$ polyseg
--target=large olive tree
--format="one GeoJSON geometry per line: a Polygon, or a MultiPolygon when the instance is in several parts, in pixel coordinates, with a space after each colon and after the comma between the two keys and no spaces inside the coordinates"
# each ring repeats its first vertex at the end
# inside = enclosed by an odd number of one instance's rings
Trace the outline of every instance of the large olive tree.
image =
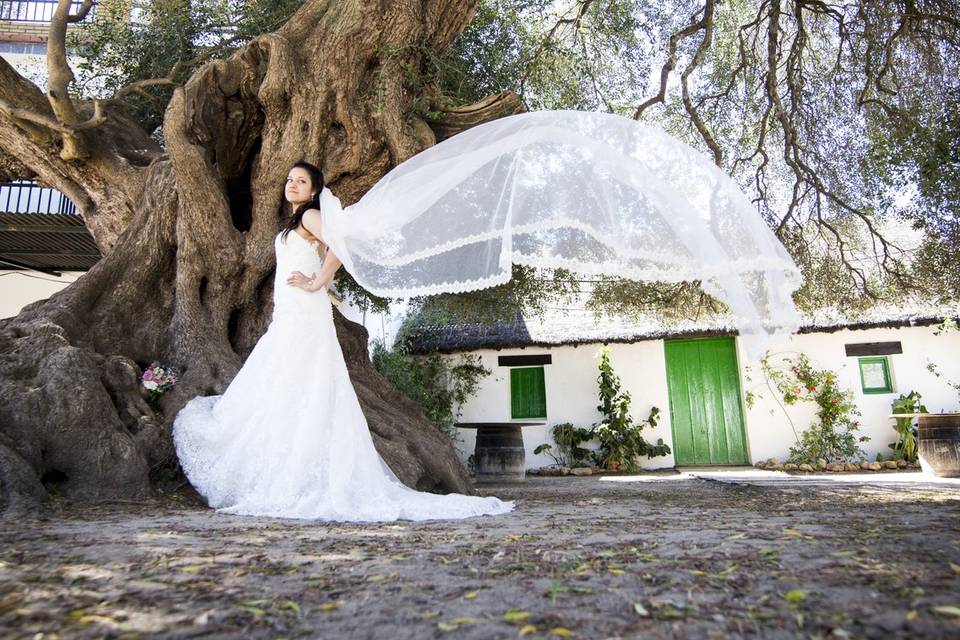
{"type": "MultiPolygon", "coordinates": [[[[75,203],[105,258],[74,284],[0,325],[0,507],[26,507],[53,491],[73,499],[137,498],[149,492],[151,469],[173,460],[170,429],[175,414],[192,395],[222,392],[270,320],[273,271],[272,241],[279,225],[283,180],[291,163],[304,159],[320,165],[331,188],[346,204],[355,201],[390,168],[462,128],[518,110],[519,100],[504,94],[450,111],[433,102],[438,91],[417,72],[446,49],[474,15],[475,0],[307,0],[278,30],[250,39],[227,58],[208,61],[178,84],[175,74],[133,87],[176,86],[162,115],[162,144],[114,100],[81,100],[72,92],[74,76],[66,55],[67,28],[90,11],[90,0],[71,14],[69,0],[61,0],[50,25],[47,56],[49,77],[46,93],[0,59],[0,146],[3,174],[34,178],[63,192],[75,203]],[[138,366],[155,358],[178,367],[183,377],[154,411],[138,393],[138,366]],[[424,119],[422,105],[430,105],[431,121],[424,119]]],[[[468,479],[448,440],[424,419],[418,408],[386,383],[368,363],[364,329],[337,316],[337,329],[353,380],[380,453],[404,481],[419,488],[470,492],[468,479]]]]}

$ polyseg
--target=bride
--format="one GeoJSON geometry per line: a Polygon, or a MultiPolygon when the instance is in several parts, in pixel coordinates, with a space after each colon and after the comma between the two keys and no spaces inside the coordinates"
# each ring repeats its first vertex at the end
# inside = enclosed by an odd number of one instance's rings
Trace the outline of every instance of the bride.
{"type": "Polygon", "coordinates": [[[295,211],[275,240],[276,266],[273,321],[223,395],[193,398],[178,415],[173,426],[174,441],[181,466],[193,486],[219,511],[235,514],[338,521],[381,521],[459,518],[509,512],[514,504],[496,498],[420,493],[403,485],[378,455],[350,380],[336,335],[330,299],[325,293],[342,262],[325,246],[319,198],[324,186],[320,169],[302,161],[289,170],[284,195],[295,211]]]}
{"type": "Polygon", "coordinates": [[[296,211],[275,241],[277,262],[273,322],[223,396],[192,399],[174,421],[174,441],[187,477],[212,506],[231,513],[345,521],[450,518],[509,512],[514,505],[497,499],[420,493],[403,486],[376,453],[335,336],[330,300],[324,293],[341,263],[361,287],[381,297],[405,297],[464,292],[508,283],[513,265],[566,269],[578,274],[611,275],[634,280],[695,281],[729,307],[728,322],[738,330],[749,358],[759,358],[771,336],[791,334],[800,324],[791,295],[801,282],[799,268],[734,181],[699,152],[657,128],[612,114],[548,110],[514,115],[476,126],[431,147],[395,167],[346,212],[324,184],[318,168],[300,162],[289,173],[285,195],[296,211]]]}

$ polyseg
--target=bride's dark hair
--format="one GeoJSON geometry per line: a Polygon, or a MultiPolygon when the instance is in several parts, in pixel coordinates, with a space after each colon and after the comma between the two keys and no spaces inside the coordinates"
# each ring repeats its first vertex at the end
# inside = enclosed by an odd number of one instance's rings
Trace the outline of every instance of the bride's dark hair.
{"type": "Polygon", "coordinates": [[[282,237],[285,240],[290,231],[296,230],[300,225],[304,214],[308,209],[320,209],[320,194],[324,187],[324,181],[322,173],[320,169],[314,165],[307,162],[302,161],[294,164],[291,168],[300,168],[305,170],[309,174],[313,196],[310,201],[298,206],[287,220],[284,226],[282,237]]]}

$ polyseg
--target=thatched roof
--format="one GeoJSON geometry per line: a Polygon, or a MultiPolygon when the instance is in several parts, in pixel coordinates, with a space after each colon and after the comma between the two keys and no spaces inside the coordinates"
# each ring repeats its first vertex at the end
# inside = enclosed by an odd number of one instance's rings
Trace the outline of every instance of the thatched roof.
{"type": "MultiPolygon", "coordinates": [[[[590,310],[581,307],[569,309],[550,309],[541,317],[515,317],[512,321],[489,324],[451,324],[439,326],[412,326],[410,346],[414,353],[441,352],[458,352],[489,348],[541,347],[595,343],[623,343],[670,338],[731,336],[738,334],[729,317],[715,316],[697,319],[665,320],[652,316],[636,318],[597,316],[590,310]]],[[[844,329],[858,330],[875,328],[936,325],[948,317],[960,317],[960,304],[948,305],[927,304],[904,308],[876,308],[868,313],[849,318],[824,312],[806,315],[799,333],[832,332],[844,329]]]]}

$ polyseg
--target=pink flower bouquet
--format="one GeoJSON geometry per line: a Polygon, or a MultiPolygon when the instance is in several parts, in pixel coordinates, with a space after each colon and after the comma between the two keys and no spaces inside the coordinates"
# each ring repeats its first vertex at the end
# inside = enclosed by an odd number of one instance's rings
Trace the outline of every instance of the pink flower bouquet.
{"type": "Polygon", "coordinates": [[[156,361],[152,361],[143,371],[141,378],[141,384],[149,393],[151,398],[155,399],[173,387],[176,383],[178,379],[178,372],[172,367],[163,365],[156,361]]]}

